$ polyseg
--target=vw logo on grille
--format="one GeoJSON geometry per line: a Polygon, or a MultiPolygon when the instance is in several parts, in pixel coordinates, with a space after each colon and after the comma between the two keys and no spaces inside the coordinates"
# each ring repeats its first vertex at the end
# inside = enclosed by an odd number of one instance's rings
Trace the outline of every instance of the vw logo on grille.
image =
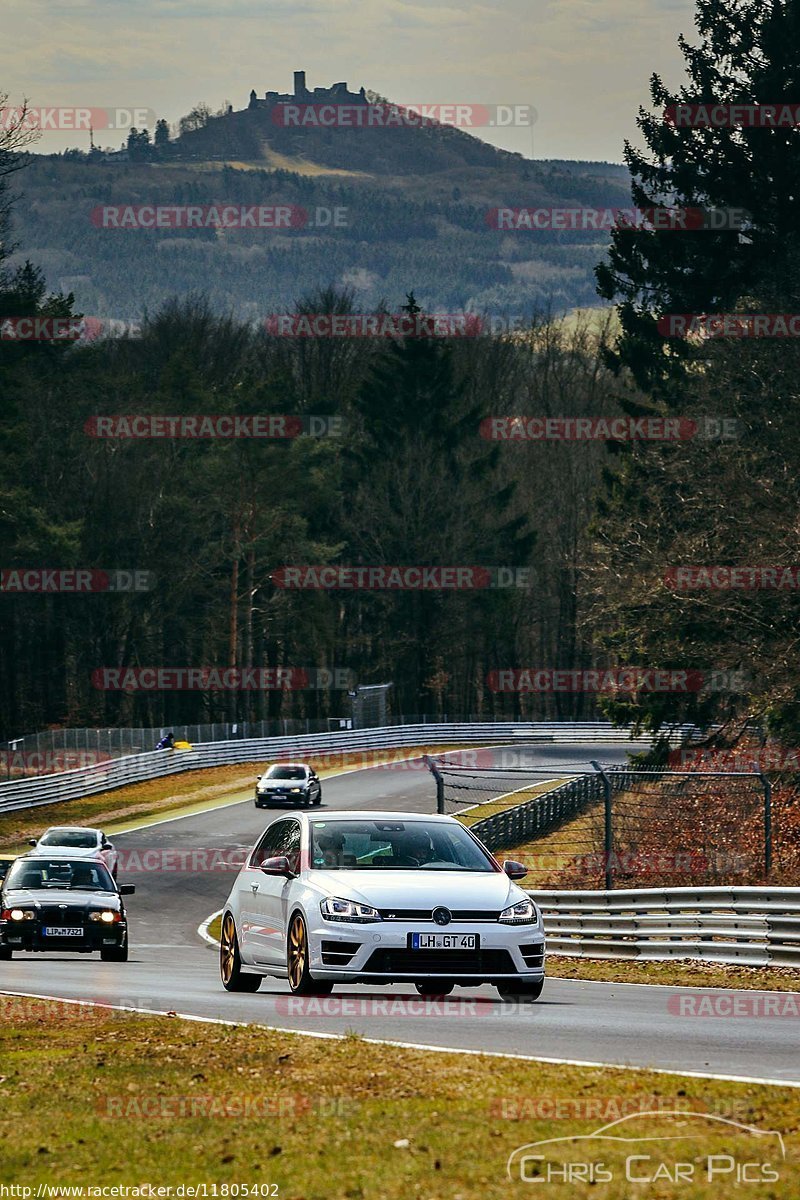
{"type": "Polygon", "coordinates": [[[432,914],[433,920],[439,925],[443,926],[449,924],[452,918],[450,910],[444,907],[437,907],[432,914]]]}

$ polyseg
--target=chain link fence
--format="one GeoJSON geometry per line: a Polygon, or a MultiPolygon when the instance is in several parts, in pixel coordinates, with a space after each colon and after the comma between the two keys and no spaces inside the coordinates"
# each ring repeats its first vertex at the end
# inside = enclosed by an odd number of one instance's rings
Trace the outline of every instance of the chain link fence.
{"type": "Polygon", "coordinates": [[[437,784],[437,811],[457,814],[493,851],[502,850],[529,868],[528,887],[565,889],[631,887],[756,885],[772,878],[774,853],[780,866],[788,861],[793,847],[776,840],[773,827],[771,782],[760,772],[651,771],[594,762],[590,770],[559,782],[554,766],[462,767],[443,758],[427,760],[437,784]]]}

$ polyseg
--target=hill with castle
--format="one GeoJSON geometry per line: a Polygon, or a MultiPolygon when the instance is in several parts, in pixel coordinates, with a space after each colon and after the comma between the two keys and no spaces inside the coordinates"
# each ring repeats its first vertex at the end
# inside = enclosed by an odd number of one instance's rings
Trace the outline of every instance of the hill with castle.
{"type": "Polygon", "coordinates": [[[164,121],[154,142],[144,139],[146,154],[69,151],[62,155],[31,156],[31,165],[16,178],[23,202],[16,207],[14,236],[30,260],[43,269],[52,288],[74,293],[78,311],[129,320],[177,295],[204,294],[213,307],[247,319],[289,308],[315,290],[331,287],[352,291],[356,304],[370,310],[384,301],[393,309],[411,290],[426,310],[501,312],[515,317],[596,305],[593,268],[608,246],[608,234],[589,231],[509,231],[492,227],[488,215],[499,207],[624,207],[631,202],[626,168],[613,164],[532,160],[494,147],[468,131],[437,122],[383,127],[365,122],[368,115],[400,108],[362,87],[352,91],[346,82],[309,89],[304,71],[295,71],[292,92],[252,89],[244,106],[214,113],[205,105],[171,137],[164,121]],[[92,214],[104,206],[289,205],[311,217],[288,229],[141,228],[134,231],[98,228],[92,214]],[[332,111],[353,123],[331,128],[315,119],[332,111]]]}

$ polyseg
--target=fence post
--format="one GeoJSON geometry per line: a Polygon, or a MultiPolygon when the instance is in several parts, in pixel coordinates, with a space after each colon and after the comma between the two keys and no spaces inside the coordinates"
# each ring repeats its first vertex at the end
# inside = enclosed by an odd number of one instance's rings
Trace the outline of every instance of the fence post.
{"type": "Polygon", "coordinates": [[[424,755],[423,760],[433,776],[436,782],[437,814],[445,815],[444,779],[430,756],[424,755]]]}
{"type": "Polygon", "coordinates": [[[611,782],[600,764],[596,760],[591,760],[591,765],[599,774],[602,781],[604,793],[604,852],[605,874],[605,887],[607,891],[614,890],[614,880],[612,867],[613,841],[612,818],[612,789],[611,782]]]}
{"type": "Polygon", "coordinates": [[[765,877],[768,881],[771,872],[772,860],[772,807],[771,803],[772,795],[771,783],[762,771],[758,773],[764,790],[764,857],[765,877]]]}

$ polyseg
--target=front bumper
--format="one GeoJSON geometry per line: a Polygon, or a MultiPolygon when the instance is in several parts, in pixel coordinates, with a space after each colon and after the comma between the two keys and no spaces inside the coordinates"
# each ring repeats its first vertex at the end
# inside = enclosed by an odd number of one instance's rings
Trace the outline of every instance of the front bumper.
{"type": "Polygon", "coordinates": [[[431,921],[387,920],[371,923],[331,922],[320,917],[308,923],[310,969],[314,978],[347,982],[363,981],[374,983],[412,982],[430,978],[475,985],[482,982],[534,982],[544,978],[545,942],[542,925],[507,926],[495,921],[454,921],[444,929],[431,921]],[[478,934],[479,950],[414,950],[409,948],[411,933],[478,934]]]}
{"type": "Polygon", "coordinates": [[[256,791],[255,796],[255,805],[261,807],[283,804],[303,804],[307,802],[309,798],[309,792],[305,789],[297,793],[282,793],[276,794],[256,791]]]}
{"type": "Polygon", "coordinates": [[[110,925],[91,923],[82,928],[81,937],[69,937],[62,935],[46,937],[39,922],[22,922],[0,921],[0,945],[16,952],[53,952],[92,953],[111,947],[118,947],[124,944],[127,934],[127,925],[124,921],[110,925]]]}

